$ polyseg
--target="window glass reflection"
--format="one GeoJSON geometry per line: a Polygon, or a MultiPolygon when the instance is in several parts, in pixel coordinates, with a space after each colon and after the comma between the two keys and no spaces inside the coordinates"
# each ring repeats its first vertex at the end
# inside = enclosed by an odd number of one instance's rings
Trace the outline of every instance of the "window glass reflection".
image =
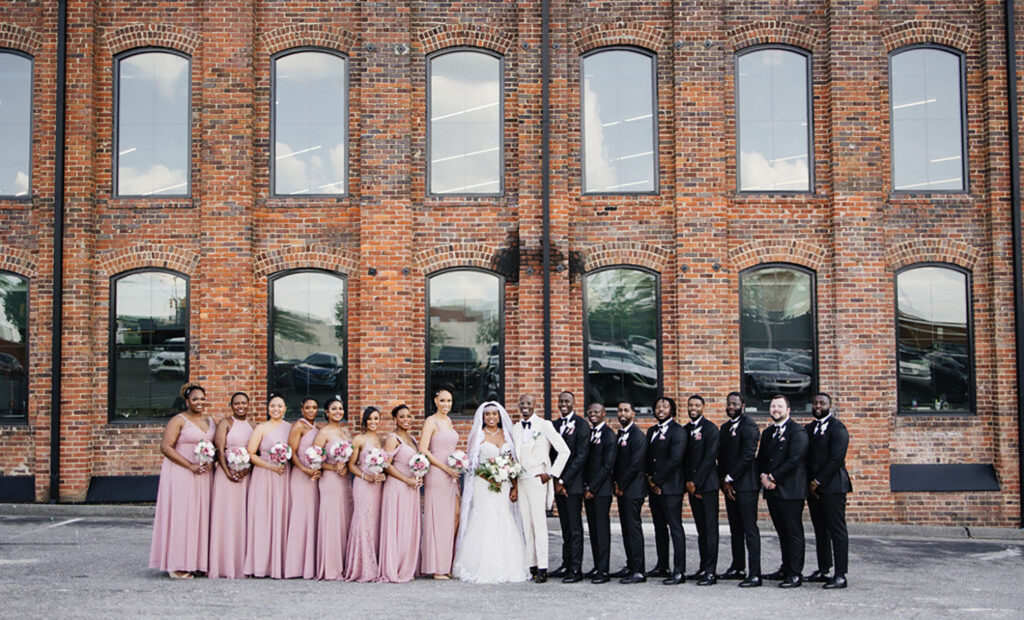
{"type": "Polygon", "coordinates": [[[184,277],[165,272],[138,272],[115,279],[114,302],[115,323],[111,376],[114,386],[113,419],[121,419],[169,417],[181,411],[184,405],[179,396],[179,389],[188,378],[188,284],[184,277]]]}
{"type": "Polygon", "coordinates": [[[347,121],[346,58],[324,52],[306,51],[294,53],[275,59],[274,86],[274,193],[280,195],[309,194],[344,194],[347,190],[347,121]]]}
{"type": "Polygon", "coordinates": [[[436,194],[495,194],[501,192],[501,170],[502,164],[501,141],[502,122],[501,91],[501,59],[485,53],[462,51],[439,55],[430,59],[429,107],[430,133],[429,155],[430,192],[436,194]]]}
{"type": "Polygon", "coordinates": [[[805,271],[784,267],[761,267],[741,273],[741,357],[743,369],[742,386],[747,408],[751,411],[767,411],[772,395],[783,394],[790,399],[793,411],[809,412],[816,385],[816,356],[813,276],[805,271]]]}
{"type": "Polygon", "coordinates": [[[309,271],[288,274],[272,279],[271,331],[272,335],[270,381],[268,391],[282,393],[288,406],[287,413],[290,418],[298,418],[302,399],[308,396],[315,398],[322,406],[326,399],[337,394],[347,404],[347,370],[345,366],[346,328],[346,281],[342,277],[324,272],[309,271]]]}
{"type": "Polygon", "coordinates": [[[627,50],[610,50],[586,56],[582,61],[583,81],[583,140],[584,192],[622,193],[655,191],[655,107],[653,86],[654,74],[654,59],[649,55],[627,50]]]}
{"type": "Polygon", "coordinates": [[[897,294],[898,372],[900,411],[948,410],[965,411],[971,410],[971,392],[973,385],[971,367],[967,296],[967,275],[961,271],[941,267],[927,266],[902,271],[896,275],[897,294]]]}
{"type": "Polygon", "coordinates": [[[30,188],[31,148],[32,60],[17,54],[6,52],[0,52],[0,133],[0,143],[0,196],[19,197],[28,197],[30,188]]]}
{"type": "Polygon", "coordinates": [[[485,400],[503,400],[503,356],[501,344],[503,327],[501,319],[502,289],[499,277],[489,273],[467,270],[456,270],[432,276],[429,281],[428,338],[430,348],[427,393],[431,395],[433,387],[447,381],[454,385],[456,392],[453,396],[452,415],[471,414],[485,400]]]}
{"type": "Polygon", "coordinates": [[[26,279],[12,274],[0,272],[0,421],[18,421],[27,419],[27,378],[28,360],[27,341],[28,319],[28,283],[26,279]]]}
{"type": "Polygon", "coordinates": [[[897,53],[891,57],[890,67],[892,130],[892,146],[894,189],[907,191],[964,190],[963,173],[964,168],[963,155],[962,100],[961,86],[962,80],[961,58],[956,54],[937,49],[920,48],[897,53]]]}
{"type": "Polygon", "coordinates": [[[602,402],[606,407],[615,408],[621,400],[627,400],[641,412],[649,414],[659,391],[659,319],[657,303],[657,279],[655,275],[638,269],[621,268],[602,270],[585,277],[585,307],[587,359],[586,392],[588,402],[602,402]]]}
{"type": "Polygon", "coordinates": [[[117,174],[117,194],[122,196],[185,195],[189,194],[189,60],[181,56],[165,52],[147,52],[124,57],[118,63],[117,174]]]}

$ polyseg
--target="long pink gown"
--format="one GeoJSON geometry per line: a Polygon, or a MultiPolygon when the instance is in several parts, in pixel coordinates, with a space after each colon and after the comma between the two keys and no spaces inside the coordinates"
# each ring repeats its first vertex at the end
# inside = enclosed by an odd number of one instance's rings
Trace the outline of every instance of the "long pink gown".
{"type": "MultiPolygon", "coordinates": [[[[318,505],[319,496],[318,483],[296,467],[293,467],[290,476],[290,510],[284,577],[288,578],[301,577],[312,580],[316,575],[316,564],[318,505]]],[[[318,431],[312,423],[301,418],[300,422],[313,428],[303,435],[299,444],[298,456],[308,468],[309,462],[305,455],[305,451],[312,446],[318,431]]]]}
{"type": "MultiPolygon", "coordinates": [[[[378,553],[380,529],[380,515],[383,484],[369,482],[357,477],[353,481],[352,489],[354,508],[347,543],[344,572],[344,577],[347,581],[370,582],[377,581],[379,574],[378,553]]],[[[365,468],[365,460],[371,448],[367,445],[359,455],[359,468],[369,476],[365,468]]]]}
{"type": "MultiPolygon", "coordinates": [[[[208,578],[240,578],[244,577],[247,512],[246,508],[247,496],[251,475],[247,475],[239,482],[232,482],[222,468],[218,467],[214,475],[211,511],[209,562],[208,578]]],[[[254,430],[248,422],[235,420],[225,437],[225,449],[238,448],[245,448],[254,430]]]]}
{"type": "MultiPolygon", "coordinates": [[[[385,482],[382,494],[380,545],[379,549],[380,581],[394,583],[406,582],[415,578],[419,562],[421,515],[420,491],[389,475],[385,482]]],[[[400,443],[394,452],[388,453],[392,460],[390,466],[409,478],[413,476],[409,463],[411,458],[417,454],[417,450],[407,445],[399,439],[400,443]]]]}
{"type": "MultiPolygon", "coordinates": [[[[280,475],[268,469],[257,467],[252,471],[247,506],[247,520],[245,574],[260,577],[282,578],[284,571],[285,543],[287,534],[289,498],[289,476],[290,464],[285,463],[285,473],[280,475]]],[[[281,421],[275,428],[263,436],[260,443],[259,454],[265,460],[269,460],[269,451],[277,442],[287,445],[290,425],[281,421]]]]}
{"type": "MultiPolygon", "coordinates": [[[[162,464],[154,520],[149,567],[166,571],[207,571],[208,553],[212,474],[196,474],[164,457],[162,464]]],[[[205,420],[208,427],[205,432],[182,414],[185,421],[174,447],[175,451],[192,464],[199,462],[193,451],[201,440],[212,441],[214,434],[214,423],[209,417],[205,420]]]]}
{"type": "MultiPolygon", "coordinates": [[[[457,500],[459,489],[457,481],[449,476],[440,468],[432,467],[424,478],[424,505],[422,525],[422,556],[420,573],[425,575],[438,574],[445,575],[451,573],[453,560],[456,529],[455,515],[459,505],[457,500]]],[[[455,449],[459,440],[458,432],[453,429],[445,430],[438,428],[431,438],[429,448],[432,455],[443,463],[455,449]]]]}
{"type": "MultiPolygon", "coordinates": [[[[319,506],[317,546],[317,579],[334,580],[343,580],[344,561],[349,530],[353,509],[351,475],[347,470],[342,474],[332,471],[324,471],[319,481],[320,502],[319,506]]],[[[327,463],[338,464],[328,454],[327,463]]],[[[331,441],[324,448],[329,448],[335,442],[331,441]]]]}

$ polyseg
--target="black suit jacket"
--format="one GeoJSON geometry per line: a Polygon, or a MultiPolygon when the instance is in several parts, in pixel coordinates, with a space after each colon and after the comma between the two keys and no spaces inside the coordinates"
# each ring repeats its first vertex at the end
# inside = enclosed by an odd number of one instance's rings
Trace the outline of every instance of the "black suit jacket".
{"type": "Polygon", "coordinates": [[[651,426],[646,435],[646,472],[655,484],[661,488],[662,494],[667,495],[682,495],[685,491],[683,464],[688,442],[688,435],[682,426],[673,420],[669,424],[664,437],[660,436],[659,425],[651,426]]]}
{"type": "Polygon", "coordinates": [[[773,476],[777,489],[765,492],[765,496],[774,495],[783,500],[806,499],[807,487],[806,457],[808,445],[808,438],[806,429],[790,417],[784,424],[784,432],[781,438],[775,438],[775,424],[770,425],[762,432],[757,457],[758,471],[773,476]]]}
{"type": "Polygon", "coordinates": [[[717,461],[719,441],[719,429],[704,416],[696,426],[693,422],[687,423],[684,428],[688,435],[688,443],[684,459],[685,480],[694,483],[696,493],[710,492],[719,489],[719,482],[717,470],[717,461]]]}
{"type": "MultiPolygon", "coordinates": [[[[590,433],[591,428],[586,419],[574,413],[571,417],[561,418],[553,423],[555,430],[560,433],[570,449],[570,456],[561,474],[560,478],[569,494],[579,495],[583,494],[585,487],[584,469],[588,454],[590,433]],[[571,428],[562,434],[562,426],[571,422],[571,428]]],[[[552,462],[557,453],[552,451],[552,462]]]]}
{"type": "Polygon", "coordinates": [[[719,461],[718,465],[719,473],[723,480],[727,474],[731,477],[734,490],[739,491],[757,491],[760,487],[755,458],[760,434],[757,423],[744,414],[740,414],[734,436],[731,428],[736,420],[728,420],[721,426],[719,440],[719,461]]]}
{"type": "Polygon", "coordinates": [[[605,423],[600,432],[598,443],[590,442],[585,469],[585,488],[596,496],[611,496],[613,492],[613,477],[614,465],[617,453],[616,433],[605,423]]]}
{"type": "Polygon", "coordinates": [[[621,430],[617,437],[616,446],[616,454],[613,473],[615,482],[623,493],[623,497],[627,499],[641,499],[645,497],[647,490],[645,470],[647,441],[644,434],[634,423],[623,437],[621,430]]]}
{"type": "Polygon", "coordinates": [[[852,491],[852,484],[845,466],[845,459],[849,443],[849,434],[844,424],[833,415],[827,420],[823,433],[814,434],[818,424],[817,419],[804,426],[809,438],[809,445],[807,453],[807,473],[809,481],[815,480],[820,484],[816,492],[820,494],[848,493],[852,491]]]}

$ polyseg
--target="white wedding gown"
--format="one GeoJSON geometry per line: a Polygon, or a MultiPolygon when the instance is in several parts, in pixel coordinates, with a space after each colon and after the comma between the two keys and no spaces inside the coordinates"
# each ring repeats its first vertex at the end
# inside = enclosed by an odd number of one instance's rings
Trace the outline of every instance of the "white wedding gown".
{"type": "MultiPolygon", "coordinates": [[[[519,508],[509,500],[510,483],[503,484],[500,492],[491,491],[488,487],[488,482],[479,476],[470,475],[471,482],[474,486],[471,504],[463,510],[460,520],[460,527],[465,528],[456,551],[452,572],[457,579],[473,583],[497,583],[526,581],[529,577],[525,556],[525,546],[522,532],[515,519],[513,512],[519,508]]],[[[480,460],[499,456],[499,449],[493,444],[484,441],[480,446],[480,460]]]]}

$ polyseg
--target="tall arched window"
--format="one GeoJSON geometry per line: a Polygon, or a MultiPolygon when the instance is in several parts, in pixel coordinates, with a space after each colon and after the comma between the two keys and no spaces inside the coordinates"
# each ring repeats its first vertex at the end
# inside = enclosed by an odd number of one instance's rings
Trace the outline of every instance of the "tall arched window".
{"type": "Polygon", "coordinates": [[[28,319],[29,315],[28,280],[16,274],[0,271],[0,423],[9,422],[27,422],[28,368],[28,319]]]}
{"type": "Polygon", "coordinates": [[[659,293],[659,279],[656,273],[636,267],[619,266],[594,271],[585,275],[583,295],[584,315],[584,348],[586,402],[599,402],[612,409],[624,400],[630,402],[637,411],[649,413],[656,398],[661,395],[661,334],[659,293]]]}
{"type": "Polygon", "coordinates": [[[813,271],[792,265],[766,264],[744,270],[740,275],[740,352],[742,371],[742,387],[747,409],[751,411],[767,411],[770,398],[781,393],[789,398],[794,412],[809,412],[817,386],[815,279],[813,271]]]}
{"type": "Polygon", "coordinates": [[[33,61],[30,56],[11,50],[0,50],[0,92],[2,99],[0,106],[0,143],[0,197],[27,198],[30,194],[32,141],[32,75],[33,61]]]}
{"type": "Polygon", "coordinates": [[[899,411],[906,412],[950,411],[968,412],[973,410],[974,379],[970,295],[970,273],[957,267],[941,264],[912,265],[896,273],[897,321],[897,368],[899,411]]]}
{"type": "Polygon", "coordinates": [[[453,269],[432,274],[427,280],[427,358],[426,413],[433,412],[432,392],[435,387],[446,382],[454,386],[452,415],[472,414],[480,403],[490,400],[502,401],[504,397],[504,280],[492,272],[474,269],[453,269]]]}

